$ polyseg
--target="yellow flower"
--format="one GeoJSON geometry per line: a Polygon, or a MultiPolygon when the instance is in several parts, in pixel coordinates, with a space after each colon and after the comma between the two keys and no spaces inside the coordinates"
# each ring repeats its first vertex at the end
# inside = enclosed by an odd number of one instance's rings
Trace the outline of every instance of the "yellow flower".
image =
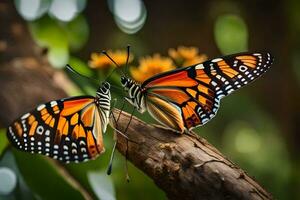
{"type": "MultiPolygon", "coordinates": [[[[92,68],[106,68],[110,67],[115,66],[113,62],[105,55],[101,53],[92,53],[91,55],[91,59],[89,62],[89,66],[92,68]]],[[[108,52],[107,50],[108,55],[120,66],[126,64],[127,54],[127,53],[128,52],[119,50],[112,52],[114,51],[109,50],[108,52]]],[[[128,62],[130,63],[133,59],[133,55],[131,53],[128,62]]]]}
{"type": "Polygon", "coordinates": [[[175,67],[173,61],[169,58],[160,56],[159,54],[154,54],[152,57],[150,56],[142,58],[139,61],[139,67],[135,67],[130,69],[132,77],[138,82],[142,82],[151,77],[157,74],[171,70],[176,68],[175,67]]]}
{"type": "Polygon", "coordinates": [[[89,62],[89,66],[92,68],[105,68],[111,65],[112,62],[103,54],[99,53],[92,53],[91,56],[91,60],[89,62]]]}
{"type": "Polygon", "coordinates": [[[194,47],[190,47],[180,46],[176,49],[169,49],[169,56],[175,60],[177,62],[179,62],[183,64],[183,66],[188,66],[205,61],[207,58],[208,57],[204,54],[198,54],[199,52],[198,48],[194,47]]]}
{"type": "Polygon", "coordinates": [[[191,59],[187,60],[186,59],[183,63],[184,68],[185,66],[189,66],[199,63],[201,63],[207,60],[207,56],[204,54],[200,54],[202,55],[198,55],[191,59]]]}

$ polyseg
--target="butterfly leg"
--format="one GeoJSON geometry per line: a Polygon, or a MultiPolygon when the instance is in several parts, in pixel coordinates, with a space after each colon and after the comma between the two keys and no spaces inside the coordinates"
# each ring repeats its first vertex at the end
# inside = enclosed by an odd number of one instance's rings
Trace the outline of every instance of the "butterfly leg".
{"type": "Polygon", "coordinates": [[[117,123],[122,113],[125,106],[126,99],[124,97],[122,104],[119,114],[117,118],[117,123]]]}
{"type": "MultiPolygon", "coordinates": [[[[117,143],[117,140],[116,137],[114,143],[113,148],[111,154],[109,163],[107,171],[107,174],[110,175],[112,171],[112,167],[115,151],[117,143]]],[[[117,133],[121,135],[127,139],[129,138],[117,129],[117,119],[116,121],[114,114],[113,116],[112,108],[115,108],[116,106],[117,101],[116,97],[113,101],[113,105],[110,112],[110,117],[111,115],[116,125],[116,128],[113,127],[113,128],[117,133]]]]}
{"type": "MultiPolygon", "coordinates": [[[[128,183],[130,180],[130,179],[128,171],[128,164],[127,162],[128,158],[127,160],[128,156],[128,140],[126,140],[126,146],[125,159],[126,175],[126,179],[128,183]]],[[[136,109],[134,106],[133,109],[131,113],[129,121],[124,131],[124,133],[125,135],[127,131],[131,122],[133,115],[136,109]]]]}
{"type": "MultiPolygon", "coordinates": [[[[128,141],[138,144],[138,142],[134,141],[129,139],[127,135],[126,135],[122,132],[119,130],[118,130],[117,126],[118,118],[116,119],[115,115],[111,112],[110,115],[111,116],[113,120],[116,125],[116,127],[111,126],[114,130],[114,132],[115,130],[117,134],[119,134],[128,140],[128,141]]],[[[119,118],[120,115],[118,115],[119,118]]],[[[126,133],[125,130],[124,132],[126,133]]]]}
{"type": "Polygon", "coordinates": [[[112,171],[112,167],[114,156],[115,151],[117,143],[117,140],[115,140],[112,151],[110,158],[110,159],[107,171],[107,175],[110,175],[112,171]]]}
{"type": "MultiPolygon", "coordinates": [[[[124,108],[125,104],[125,100],[124,98],[123,103],[120,112],[117,119],[115,117],[111,109],[110,114],[111,115],[116,125],[116,127],[112,127],[116,132],[117,133],[121,135],[125,138],[126,138],[126,146],[127,144],[126,155],[127,153],[128,145],[128,141],[135,142],[133,141],[132,141],[123,133],[122,132],[118,130],[117,125],[118,127],[117,123],[124,108]]],[[[112,171],[112,167],[115,151],[117,143],[117,139],[115,139],[115,140],[112,151],[110,158],[109,165],[108,164],[107,174],[110,175],[112,171]]],[[[126,158],[126,168],[127,174],[126,172],[126,177],[130,177],[128,176],[127,159],[127,155],[126,158]]],[[[118,99],[114,99],[113,105],[112,108],[114,108],[116,104],[117,100],[118,99]]],[[[125,130],[125,134],[126,132],[127,130],[130,122],[129,122],[125,130]]],[[[129,180],[129,178],[126,179],[129,180]]]]}

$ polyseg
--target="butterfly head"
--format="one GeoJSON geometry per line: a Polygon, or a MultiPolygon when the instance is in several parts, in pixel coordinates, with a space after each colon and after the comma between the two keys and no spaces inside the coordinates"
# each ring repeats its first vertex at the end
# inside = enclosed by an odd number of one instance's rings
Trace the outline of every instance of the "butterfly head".
{"type": "Polygon", "coordinates": [[[127,87],[126,86],[129,81],[129,79],[127,77],[123,76],[121,78],[121,83],[123,87],[127,87]]]}
{"type": "Polygon", "coordinates": [[[110,93],[110,87],[111,87],[109,83],[107,82],[103,82],[100,87],[99,87],[97,92],[104,94],[106,94],[110,93]]]}
{"type": "Polygon", "coordinates": [[[104,82],[103,84],[102,82],[102,88],[106,90],[109,90],[110,88],[110,84],[108,82],[104,82]]]}

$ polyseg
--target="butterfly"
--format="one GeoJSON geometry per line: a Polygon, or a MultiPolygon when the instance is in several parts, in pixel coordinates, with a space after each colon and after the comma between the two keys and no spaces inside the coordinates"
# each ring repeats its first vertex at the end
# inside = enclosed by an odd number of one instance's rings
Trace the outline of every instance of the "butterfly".
{"type": "Polygon", "coordinates": [[[121,83],[128,95],[125,99],[137,109],[141,113],[148,111],[153,118],[163,125],[177,132],[182,133],[189,131],[194,128],[205,124],[215,116],[218,110],[221,99],[243,86],[248,84],[263,74],[269,68],[273,61],[273,57],[268,53],[239,53],[209,60],[205,62],[159,74],[152,77],[139,84],[126,76],[121,76],[121,83]]]}
{"type": "Polygon", "coordinates": [[[18,149],[27,152],[42,154],[66,163],[73,162],[80,162],[89,160],[95,158],[104,152],[103,137],[109,122],[111,96],[110,91],[110,84],[107,82],[103,82],[96,92],[96,96],[80,96],[62,99],[42,104],[32,111],[23,115],[12,123],[7,130],[7,135],[12,144],[18,149]]]}

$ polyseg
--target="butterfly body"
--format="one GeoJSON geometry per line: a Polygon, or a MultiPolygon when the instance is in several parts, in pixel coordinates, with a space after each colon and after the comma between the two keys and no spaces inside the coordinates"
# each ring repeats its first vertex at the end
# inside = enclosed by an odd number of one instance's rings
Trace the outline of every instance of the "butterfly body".
{"type": "Polygon", "coordinates": [[[182,133],[198,126],[203,125],[212,119],[217,113],[221,99],[234,91],[260,77],[271,66],[273,59],[269,53],[240,53],[210,60],[208,61],[184,68],[177,69],[154,76],[144,81],[141,85],[126,77],[121,77],[121,82],[123,86],[128,93],[127,101],[137,108],[141,112],[147,111],[159,122],[177,132],[182,133]]]}
{"type": "Polygon", "coordinates": [[[125,97],[126,100],[136,108],[140,113],[144,113],[147,110],[145,104],[146,106],[145,99],[145,90],[142,89],[140,84],[137,83],[133,80],[127,77],[123,76],[121,78],[122,87],[123,86],[125,90],[128,94],[128,97],[125,97]]]}
{"type": "Polygon", "coordinates": [[[72,162],[80,162],[95,158],[99,155],[104,152],[102,135],[105,131],[109,120],[110,104],[110,83],[104,82],[97,91],[95,97],[91,96],[81,96],[62,99],[39,105],[37,108],[30,112],[25,114],[10,125],[7,130],[7,134],[8,138],[17,149],[28,152],[42,154],[67,163],[72,162]]]}

